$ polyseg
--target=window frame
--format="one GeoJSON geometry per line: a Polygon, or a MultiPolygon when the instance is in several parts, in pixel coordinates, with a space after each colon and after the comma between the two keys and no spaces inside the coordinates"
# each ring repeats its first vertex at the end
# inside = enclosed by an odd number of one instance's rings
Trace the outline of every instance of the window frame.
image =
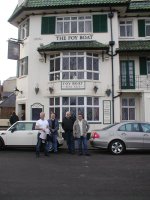
{"type": "Polygon", "coordinates": [[[59,97],[50,97],[49,100],[49,112],[55,112],[57,115],[56,110],[56,108],[59,108],[59,112],[61,112],[58,114],[59,118],[57,118],[61,121],[62,121],[64,116],[66,115],[62,114],[67,111],[72,111],[72,109],[75,109],[76,111],[76,117],[80,113],[84,114],[84,117],[87,121],[92,123],[93,122],[97,123],[101,122],[101,103],[100,97],[82,96],[63,96],[59,97]],[[88,108],[92,108],[92,120],[87,120],[88,113],[87,112],[88,108]],[[97,113],[94,113],[97,109],[98,107],[98,114],[97,112],[99,118],[98,120],[94,119],[94,115],[97,113]],[[91,105],[87,105],[87,98],[92,98],[92,103],[91,105]],[[71,105],[71,98],[75,98],[75,102],[77,103],[71,105]],[[94,98],[97,98],[98,100],[98,104],[96,105],[94,105],[94,98]],[[82,98],[83,103],[81,105],[79,102],[79,98],[82,98]],[[56,98],[59,98],[59,105],[57,104],[56,106],[56,98]],[[67,98],[66,104],[63,103],[63,98],[67,98]],[[80,109],[81,107],[83,111],[79,111],[80,109]],[[95,107],[95,111],[94,109],[95,107]],[[84,113],[83,112],[84,110],[84,113]]]}
{"type": "Polygon", "coordinates": [[[134,36],[133,29],[134,31],[133,26],[133,20],[131,19],[120,19],[119,24],[119,36],[122,38],[124,38],[129,37],[127,38],[132,37],[134,36]],[[125,30],[123,37],[121,34],[121,27],[124,27],[124,32],[125,30]],[[128,35],[128,27],[131,26],[131,35],[128,35]],[[126,23],[128,22],[131,22],[131,24],[126,23]],[[124,24],[121,24],[121,22],[124,22],[124,24]]]}
{"type": "Polygon", "coordinates": [[[132,121],[136,119],[136,101],[135,97],[123,97],[121,100],[121,120],[124,121],[132,121]],[[123,113],[123,109],[127,109],[127,118],[125,119],[123,119],[123,115],[124,117],[123,113]],[[134,109],[134,119],[130,119],[130,113],[131,109],[134,109]],[[131,99],[134,99],[134,106],[130,106],[129,104],[129,100],[131,99]],[[127,105],[123,105],[123,99],[127,101],[127,105]]]}
{"type": "Polygon", "coordinates": [[[146,19],[145,22],[145,37],[150,37],[150,19],[146,19]],[[147,36],[147,28],[149,28],[149,34],[147,36]]]}
{"type": "Polygon", "coordinates": [[[19,69],[18,73],[19,78],[20,77],[28,75],[28,56],[25,57],[19,60],[19,64],[18,71],[19,69]]]}
{"type": "Polygon", "coordinates": [[[19,27],[19,38],[20,40],[24,40],[29,36],[30,26],[29,28],[30,24],[29,18],[27,19],[20,24],[19,27]]]}
{"type": "Polygon", "coordinates": [[[93,33],[93,24],[92,15],[81,15],[77,16],[73,15],[74,16],[68,16],[56,17],[56,34],[78,34],[93,33]],[[89,26],[91,30],[90,31],[86,31],[86,25],[87,23],[85,22],[89,22],[90,24],[89,26]],[[73,23],[75,23],[76,21],[76,32],[73,32],[72,29],[73,23]],[[85,24],[84,25],[83,31],[80,31],[80,24],[81,22],[85,24]],[[58,32],[59,25],[58,27],[58,23],[62,23],[61,28],[63,30],[59,31],[58,32]],[[68,26],[67,28],[66,26],[65,28],[65,23],[68,26]],[[68,27],[68,30],[67,32],[64,30],[67,30],[68,27]],[[81,20],[80,18],[85,18],[81,20]],[[74,19],[72,18],[76,18],[76,20],[74,19]],[[88,19],[89,18],[91,19],[88,19]]]}
{"type": "Polygon", "coordinates": [[[49,82],[59,80],[63,81],[73,80],[94,80],[99,81],[100,79],[100,57],[98,53],[92,53],[94,52],[89,53],[81,51],[77,51],[79,52],[62,52],[56,55],[57,54],[52,54],[50,55],[49,74],[49,82]],[[55,59],[60,58],[59,64],[60,63],[59,71],[55,71],[55,60],[55,59]],[[92,66],[91,70],[89,69],[87,69],[87,58],[89,58],[89,56],[92,60],[92,66]],[[67,69],[64,69],[63,62],[64,58],[68,59],[68,63],[67,69]],[[75,58],[74,60],[75,64],[75,68],[74,69],[72,68],[71,70],[71,58],[75,58]],[[79,58],[82,58],[83,65],[82,69],[80,69],[79,58]],[[91,73],[91,79],[88,78],[88,73],[91,73]],[[54,66],[53,66],[51,66],[51,61],[53,61],[54,66]],[[66,72],[66,78],[64,78],[63,74],[65,74],[66,72]],[[94,63],[94,61],[97,62],[97,67],[94,63]],[[54,68],[54,71],[50,70],[52,69],[52,67],[54,68]],[[74,72],[74,76],[73,78],[73,74],[74,72]],[[58,77],[56,76],[57,74],[58,76],[58,77]],[[89,55],[90,53],[90,57],[89,55]],[[95,66],[95,70],[94,68],[95,66]]]}

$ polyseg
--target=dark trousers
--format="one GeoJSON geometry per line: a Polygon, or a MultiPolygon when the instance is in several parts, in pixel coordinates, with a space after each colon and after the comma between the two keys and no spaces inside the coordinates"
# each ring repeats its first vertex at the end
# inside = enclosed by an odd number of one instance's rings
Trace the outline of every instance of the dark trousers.
{"type": "Polygon", "coordinates": [[[79,137],[81,138],[77,138],[78,144],[79,153],[82,154],[87,154],[88,153],[87,144],[87,137],[83,136],[79,137]]]}
{"type": "Polygon", "coordinates": [[[75,145],[74,140],[73,131],[71,131],[69,130],[65,132],[66,136],[66,139],[68,148],[68,152],[70,153],[74,153],[75,149],[75,145]]]}
{"type": "Polygon", "coordinates": [[[42,147],[43,144],[44,148],[44,152],[46,156],[48,153],[47,143],[46,140],[44,144],[43,141],[39,136],[38,139],[36,147],[36,154],[39,155],[41,147],[42,147]]]}

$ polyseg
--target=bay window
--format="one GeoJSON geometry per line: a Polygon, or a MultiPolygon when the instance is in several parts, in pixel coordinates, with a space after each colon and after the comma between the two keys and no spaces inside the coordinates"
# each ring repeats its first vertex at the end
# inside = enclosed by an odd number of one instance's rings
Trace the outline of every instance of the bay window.
{"type": "Polygon", "coordinates": [[[50,113],[53,112],[55,113],[57,118],[61,121],[65,117],[65,113],[68,111],[70,111],[71,112],[73,117],[75,118],[79,115],[77,114],[83,114],[85,119],[89,121],[99,122],[100,120],[100,101],[99,97],[91,97],[75,96],[67,97],[69,96],[65,97],[54,97],[50,98],[50,104],[49,111],[50,113]]]}
{"type": "Polygon", "coordinates": [[[64,52],[64,53],[53,55],[50,56],[50,68],[49,79],[50,81],[59,80],[70,80],[74,79],[93,80],[99,80],[99,55],[94,53],[78,52],[64,52]]]}

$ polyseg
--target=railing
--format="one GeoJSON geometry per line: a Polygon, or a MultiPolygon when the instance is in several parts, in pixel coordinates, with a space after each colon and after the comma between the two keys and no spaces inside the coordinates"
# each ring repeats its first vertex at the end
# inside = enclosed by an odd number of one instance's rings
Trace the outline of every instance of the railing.
{"type": "Polygon", "coordinates": [[[129,76],[121,75],[119,78],[119,83],[120,89],[145,89],[150,90],[150,75],[137,75],[133,77],[134,76],[129,76]]]}

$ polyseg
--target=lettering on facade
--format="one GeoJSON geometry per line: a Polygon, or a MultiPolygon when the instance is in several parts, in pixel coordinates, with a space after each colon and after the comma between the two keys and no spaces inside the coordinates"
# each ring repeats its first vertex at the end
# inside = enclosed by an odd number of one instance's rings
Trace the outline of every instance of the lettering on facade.
{"type": "Polygon", "coordinates": [[[65,81],[61,82],[61,88],[64,89],[84,89],[85,87],[85,82],[81,81],[65,81]]]}
{"type": "Polygon", "coordinates": [[[111,124],[111,101],[109,100],[104,100],[103,103],[103,124],[111,124]]]}
{"type": "Polygon", "coordinates": [[[56,36],[56,40],[59,41],[73,41],[88,40],[92,40],[93,39],[93,35],[91,34],[87,34],[89,35],[69,35],[65,36],[67,35],[56,36]]]}

